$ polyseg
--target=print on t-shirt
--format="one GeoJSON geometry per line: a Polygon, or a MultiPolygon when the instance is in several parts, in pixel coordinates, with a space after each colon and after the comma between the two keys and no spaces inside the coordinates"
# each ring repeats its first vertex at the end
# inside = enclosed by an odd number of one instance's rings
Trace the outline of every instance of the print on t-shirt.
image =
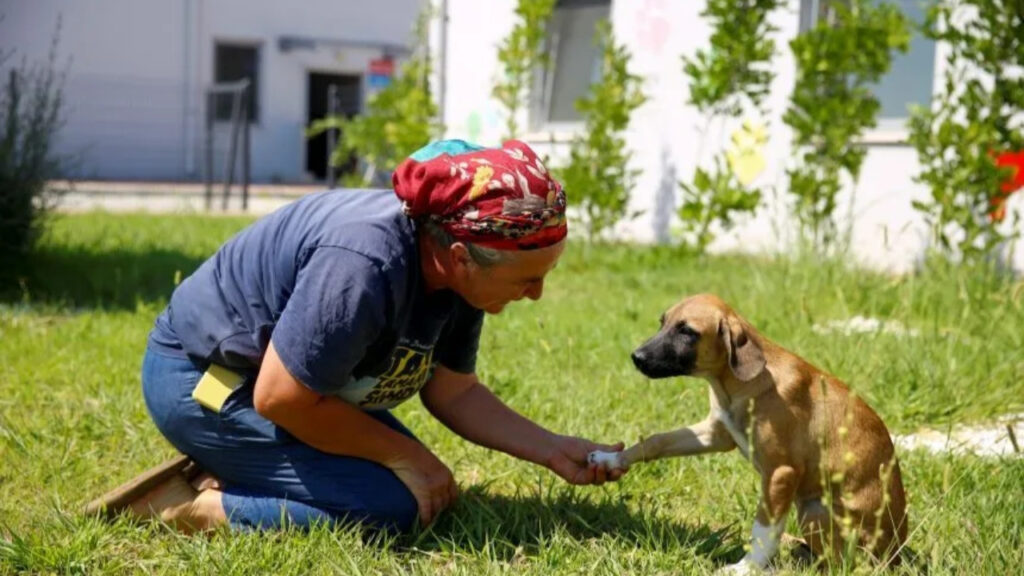
{"type": "Polygon", "coordinates": [[[389,366],[385,372],[378,377],[365,377],[351,383],[338,392],[338,396],[347,401],[366,409],[388,409],[398,405],[418,392],[428,381],[432,373],[433,347],[428,348],[414,345],[403,341],[394,351],[391,357],[389,366]]]}

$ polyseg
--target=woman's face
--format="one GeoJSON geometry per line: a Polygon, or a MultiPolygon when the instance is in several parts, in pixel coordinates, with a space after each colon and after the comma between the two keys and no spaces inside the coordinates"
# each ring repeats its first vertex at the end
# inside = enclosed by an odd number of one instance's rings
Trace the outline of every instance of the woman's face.
{"type": "Polygon", "coordinates": [[[555,266],[565,247],[565,240],[546,248],[524,251],[516,251],[509,260],[491,266],[483,267],[472,262],[467,253],[465,258],[457,257],[456,275],[457,279],[455,290],[472,306],[492,314],[500,313],[509,302],[529,298],[536,301],[542,296],[545,277],[555,266]]]}

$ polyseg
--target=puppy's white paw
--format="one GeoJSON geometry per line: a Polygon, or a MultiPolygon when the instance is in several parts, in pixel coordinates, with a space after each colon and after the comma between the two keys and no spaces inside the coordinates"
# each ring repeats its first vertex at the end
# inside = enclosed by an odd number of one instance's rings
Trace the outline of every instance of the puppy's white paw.
{"type": "Polygon", "coordinates": [[[736,563],[725,566],[716,571],[715,574],[721,576],[750,576],[764,574],[764,570],[757,564],[744,559],[736,563]]]}
{"type": "Polygon", "coordinates": [[[621,458],[621,452],[613,452],[593,451],[588,456],[588,463],[602,466],[606,469],[620,469],[625,468],[621,458]]]}

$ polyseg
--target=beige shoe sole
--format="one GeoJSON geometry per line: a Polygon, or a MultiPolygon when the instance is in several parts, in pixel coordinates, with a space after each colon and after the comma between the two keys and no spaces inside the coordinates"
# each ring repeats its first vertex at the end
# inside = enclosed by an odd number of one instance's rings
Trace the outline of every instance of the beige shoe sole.
{"type": "Polygon", "coordinates": [[[180,474],[189,482],[201,473],[201,469],[187,456],[180,455],[150,469],[86,505],[84,513],[90,516],[98,515],[107,518],[112,518],[125,509],[132,503],[175,475],[180,474]]]}

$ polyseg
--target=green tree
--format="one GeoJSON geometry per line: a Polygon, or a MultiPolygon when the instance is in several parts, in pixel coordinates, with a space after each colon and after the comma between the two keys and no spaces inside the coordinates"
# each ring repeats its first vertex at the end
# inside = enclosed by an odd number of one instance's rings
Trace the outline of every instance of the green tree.
{"type": "MultiPolygon", "coordinates": [[[[689,102],[706,116],[701,148],[708,137],[712,123],[723,124],[748,112],[764,113],[762,106],[774,76],[770,64],[776,48],[770,34],[776,29],[768,23],[768,16],[783,3],[779,0],[708,0],[702,16],[709,20],[713,29],[709,49],[698,51],[693,59],[683,56],[684,72],[689,81],[689,102]]],[[[733,139],[732,150],[716,153],[710,170],[698,166],[691,182],[680,181],[682,196],[678,212],[686,245],[702,253],[714,238],[713,227],[730,228],[738,216],[755,212],[762,197],[761,189],[749,186],[758,169],[747,167],[764,161],[759,149],[766,143],[762,131],[748,123],[733,139]]]]}
{"type": "Polygon", "coordinates": [[[797,156],[796,165],[787,171],[790,193],[794,200],[794,212],[804,231],[819,248],[828,247],[836,238],[834,214],[843,175],[856,184],[866,151],[858,141],[866,129],[874,127],[880,105],[871,88],[889,70],[894,50],[907,51],[911,34],[906,18],[896,6],[871,0],[830,0],[827,5],[828,16],[790,42],[796,65],[796,82],[789,107],[782,119],[794,132],[793,148],[797,156]]]}
{"type": "Polygon", "coordinates": [[[1017,0],[961,0],[957,2],[942,2],[930,8],[922,28],[925,36],[948,45],[943,85],[930,108],[917,107],[909,120],[910,141],[916,149],[922,170],[916,179],[930,188],[930,198],[913,204],[930,226],[935,243],[949,255],[958,254],[967,260],[977,260],[989,256],[1002,244],[1020,236],[1019,215],[1015,215],[1008,228],[1000,231],[1005,193],[1000,187],[1012,176],[1011,171],[1000,169],[993,160],[1000,154],[1024,152],[1024,131],[1018,119],[1024,106],[1024,77],[1019,73],[1024,61],[1024,2],[1017,0]]]}
{"type": "Polygon", "coordinates": [[[629,72],[630,54],[624,46],[617,45],[609,22],[601,21],[596,28],[595,43],[601,48],[602,66],[602,78],[590,86],[588,95],[578,100],[576,106],[584,120],[584,130],[571,142],[569,163],[560,173],[567,190],[586,216],[585,226],[590,240],[595,239],[627,215],[629,194],[640,171],[627,167],[632,154],[627,151],[623,133],[628,126],[632,112],[646,100],[641,90],[641,78],[629,72]]]}
{"type": "Polygon", "coordinates": [[[528,91],[537,69],[548,64],[547,53],[544,49],[545,32],[557,0],[518,0],[515,10],[516,22],[511,32],[504,38],[499,46],[498,59],[502,68],[502,75],[492,89],[492,94],[507,111],[505,139],[512,139],[519,135],[518,117],[519,111],[528,97],[528,91]]]}

